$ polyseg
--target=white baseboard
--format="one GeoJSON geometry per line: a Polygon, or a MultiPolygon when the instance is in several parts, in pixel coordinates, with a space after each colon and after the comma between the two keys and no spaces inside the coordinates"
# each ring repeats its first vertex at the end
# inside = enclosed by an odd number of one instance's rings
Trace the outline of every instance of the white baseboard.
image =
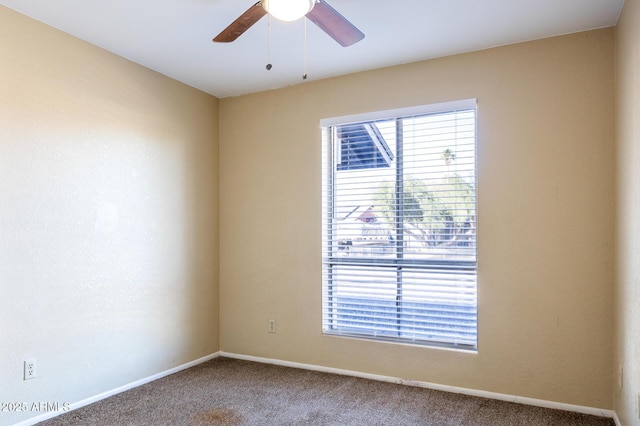
{"type": "MultiPolygon", "coordinates": [[[[167,376],[203,363],[220,356],[220,352],[216,352],[170,369],[139,380],[79,401],[70,404],[69,409],[65,413],[72,411],[107,398],[123,392],[143,385],[167,376]]],[[[23,421],[19,423],[14,424],[14,426],[31,426],[35,424],[62,414],[61,412],[49,412],[23,421]]]]}
{"type": "MultiPolygon", "coordinates": [[[[612,418],[617,426],[622,426],[615,411],[523,397],[466,388],[450,386],[427,382],[408,380],[392,377],[314,365],[231,353],[220,351],[170,369],[136,381],[71,404],[67,412],[72,411],[115,395],[200,364],[218,357],[224,357],[315,371],[349,376],[417,387],[511,402],[540,407],[567,411],[603,417],[612,418]]],[[[60,412],[52,412],[33,417],[16,424],[13,426],[31,426],[39,422],[58,416],[60,412]]]]}
{"type": "Polygon", "coordinates": [[[590,415],[611,418],[615,420],[617,425],[621,426],[614,411],[610,410],[575,405],[543,400],[472,389],[450,386],[427,382],[408,380],[392,377],[326,367],[315,365],[237,354],[224,352],[220,352],[220,357],[225,357],[302,369],[349,376],[374,380],[418,387],[454,393],[491,399],[512,402],[527,405],[573,412],[590,415]]]}
{"type": "Polygon", "coordinates": [[[613,419],[616,425],[617,426],[622,426],[622,424],[616,412],[614,410],[613,415],[613,419]]]}

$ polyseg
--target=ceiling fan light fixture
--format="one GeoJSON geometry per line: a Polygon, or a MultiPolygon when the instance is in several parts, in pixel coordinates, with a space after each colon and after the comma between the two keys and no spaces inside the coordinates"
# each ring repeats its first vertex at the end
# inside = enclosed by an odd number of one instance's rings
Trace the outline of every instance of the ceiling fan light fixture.
{"type": "Polygon", "coordinates": [[[303,17],[312,10],[315,4],[315,0],[263,0],[262,5],[265,11],[275,18],[284,21],[294,21],[303,17]]]}

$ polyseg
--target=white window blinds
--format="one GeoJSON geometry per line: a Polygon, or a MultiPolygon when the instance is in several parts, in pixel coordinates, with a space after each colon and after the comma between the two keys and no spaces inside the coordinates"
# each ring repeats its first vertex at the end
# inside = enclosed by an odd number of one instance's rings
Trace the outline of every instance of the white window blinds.
{"type": "Polygon", "coordinates": [[[477,345],[476,248],[476,101],[465,101],[453,109],[430,106],[429,112],[380,118],[339,123],[323,127],[323,332],[329,334],[475,349],[477,345]]]}

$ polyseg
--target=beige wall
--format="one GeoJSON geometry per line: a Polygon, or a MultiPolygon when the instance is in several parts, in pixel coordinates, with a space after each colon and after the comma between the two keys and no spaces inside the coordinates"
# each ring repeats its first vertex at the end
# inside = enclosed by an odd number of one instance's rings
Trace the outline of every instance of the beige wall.
{"type": "Polygon", "coordinates": [[[616,129],[617,151],[617,187],[618,201],[616,259],[617,260],[616,313],[616,354],[614,368],[615,409],[622,423],[627,426],[640,425],[640,355],[640,154],[640,3],[636,0],[626,0],[616,31],[616,129]],[[618,375],[622,368],[622,389],[618,387],[618,375]]]}
{"type": "Polygon", "coordinates": [[[252,95],[220,100],[220,174],[221,348],[228,352],[313,364],[606,409],[612,408],[611,382],[613,313],[614,157],[613,108],[614,104],[613,29],[605,29],[340,77],[252,95]],[[321,143],[319,122],[322,118],[474,97],[478,99],[479,155],[479,350],[476,354],[321,336],[321,143]],[[277,319],[277,334],[267,333],[267,320],[277,319]]]}
{"type": "MultiPolygon", "coordinates": [[[[0,6],[0,402],[76,402],[202,357],[218,350],[218,100],[0,6]],[[22,359],[36,357],[38,378],[22,381],[22,359]]],[[[40,413],[12,414],[4,412],[0,414],[0,424],[6,425],[40,413]]]]}

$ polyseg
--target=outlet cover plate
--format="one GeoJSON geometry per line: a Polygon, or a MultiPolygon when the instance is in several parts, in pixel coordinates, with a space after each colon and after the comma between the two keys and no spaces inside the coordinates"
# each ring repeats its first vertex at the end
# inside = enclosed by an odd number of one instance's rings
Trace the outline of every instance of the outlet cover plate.
{"type": "Polygon", "coordinates": [[[36,377],[36,359],[34,358],[30,358],[32,359],[28,359],[24,360],[24,380],[27,380],[32,379],[36,377]]]}

